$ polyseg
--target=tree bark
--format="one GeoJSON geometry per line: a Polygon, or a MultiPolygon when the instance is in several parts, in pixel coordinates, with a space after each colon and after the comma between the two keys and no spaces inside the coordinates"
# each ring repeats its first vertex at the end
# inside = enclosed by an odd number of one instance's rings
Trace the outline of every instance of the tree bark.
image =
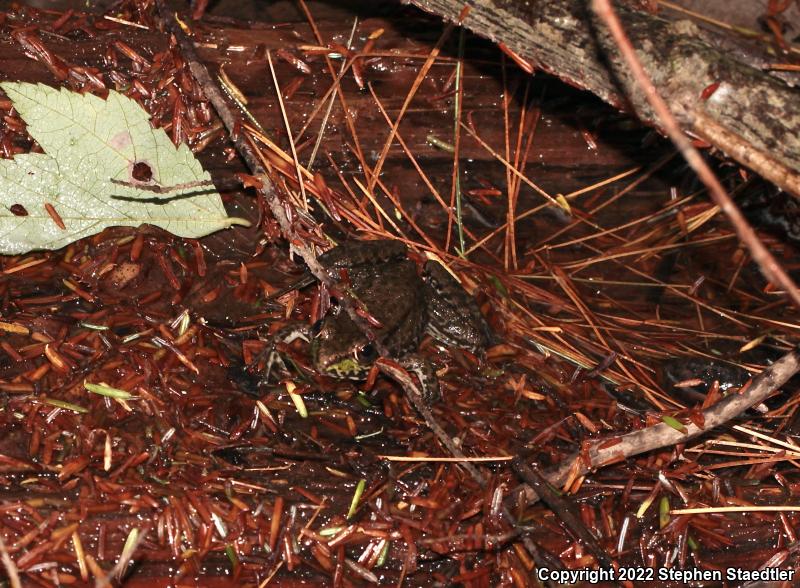
{"type": "MultiPolygon", "coordinates": [[[[684,129],[702,137],[735,159],[794,194],[800,197],[800,90],[750,65],[723,46],[719,38],[686,20],[670,21],[651,14],[618,6],[617,11],[638,54],[660,92],[669,104],[684,129]]],[[[587,0],[403,0],[449,20],[458,20],[465,7],[469,7],[463,26],[504,46],[519,57],[575,86],[590,91],[612,105],[632,110],[645,122],[658,124],[641,91],[636,87],[613,42],[590,8],[587,0]]]]}

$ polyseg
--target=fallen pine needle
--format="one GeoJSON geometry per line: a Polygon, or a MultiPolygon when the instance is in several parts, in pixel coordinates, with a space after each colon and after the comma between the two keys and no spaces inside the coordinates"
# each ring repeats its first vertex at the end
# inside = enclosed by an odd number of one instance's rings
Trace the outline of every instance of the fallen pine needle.
{"type": "Polygon", "coordinates": [[[463,458],[449,457],[408,456],[379,455],[379,458],[389,461],[404,462],[482,462],[505,461],[511,461],[514,456],[499,456],[493,457],[489,456],[483,457],[465,457],[463,458]]]}
{"type": "Polygon", "coordinates": [[[694,508],[674,509],[669,511],[671,515],[688,514],[705,514],[735,512],[791,512],[800,511],[800,505],[795,505],[759,506],[754,505],[752,506],[738,506],[716,507],[700,507],[694,508]]]}

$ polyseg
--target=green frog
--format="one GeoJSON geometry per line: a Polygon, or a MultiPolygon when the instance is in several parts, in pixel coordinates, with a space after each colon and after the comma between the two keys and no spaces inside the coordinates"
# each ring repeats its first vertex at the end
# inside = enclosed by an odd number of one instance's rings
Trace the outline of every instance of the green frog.
{"type": "MultiPolygon", "coordinates": [[[[408,259],[406,246],[397,241],[378,240],[346,243],[321,255],[319,260],[334,281],[344,280],[357,303],[378,323],[373,329],[377,339],[388,350],[388,356],[419,376],[423,387],[438,388],[421,361],[414,354],[425,332],[445,344],[458,346],[476,352],[486,347],[490,340],[490,331],[474,300],[442,265],[435,261],[427,261],[420,276],[415,262],[408,259]]],[[[364,380],[379,356],[376,347],[343,309],[335,304],[325,317],[309,328],[293,329],[293,334],[310,340],[311,356],[314,369],[323,375],[356,380],[364,380]]],[[[307,276],[301,283],[311,283],[307,276]]]]}

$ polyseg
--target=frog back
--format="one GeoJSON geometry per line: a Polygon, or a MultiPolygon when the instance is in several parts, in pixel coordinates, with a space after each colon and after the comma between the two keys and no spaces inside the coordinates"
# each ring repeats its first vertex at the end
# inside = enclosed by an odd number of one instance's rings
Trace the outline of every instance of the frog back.
{"type": "Polygon", "coordinates": [[[406,259],[391,263],[387,263],[377,267],[358,267],[350,270],[350,278],[353,289],[360,302],[364,304],[368,312],[380,323],[380,327],[374,329],[377,336],[392,355],[398,357],[416,349],[424,332],[428,317],[426,309],[424,293],[425,284],[418,274],[416,264],[406,259]]]}
{"type": "Polygon", "coordinates": [[[424,295],[428,317],[427,330],[429,334],[443,343],[464,348],[474,352],[488,347],[491,341],[491,331],[474,298],[467,293],[456,279],[438,262],[431,260],[424,265],[425,286],[424,295]]]}

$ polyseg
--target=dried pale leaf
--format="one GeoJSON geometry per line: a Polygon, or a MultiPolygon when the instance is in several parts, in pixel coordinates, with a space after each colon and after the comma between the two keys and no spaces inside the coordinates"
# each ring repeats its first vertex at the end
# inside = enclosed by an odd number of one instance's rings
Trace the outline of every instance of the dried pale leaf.
{"type": "Polygon", "coordinates": [[[136,102],[114,91],[105,99],[38,84],[4,82],[0,84],[28,126],[28,132],[46,152],[17,155],[11,160],[0,160],[0,254],[18,254],[37,249],[56,249],[112,226],[138,226],[144,223],[156,225],[179,236],[196,238],[235,224],[248,224],[245,220],[228,217],[218,193],[210,188],[185,188],[154,196],[152,185],[167,187],[209,181],[210,177],[186,145],[174,146],[163,130],[151,128],[148,115],[136,102]],[[153,178],[141,183],[141,172],[134,178],[134,167],[151,172],[153,178]],[[17,217],[9,209],[17,203],[29,214],[17,217]],[[150,190],[134,187],[138,183],[148,186],[150,190]],[[132,184],[118,186],[112,180],[132,184]]]}

